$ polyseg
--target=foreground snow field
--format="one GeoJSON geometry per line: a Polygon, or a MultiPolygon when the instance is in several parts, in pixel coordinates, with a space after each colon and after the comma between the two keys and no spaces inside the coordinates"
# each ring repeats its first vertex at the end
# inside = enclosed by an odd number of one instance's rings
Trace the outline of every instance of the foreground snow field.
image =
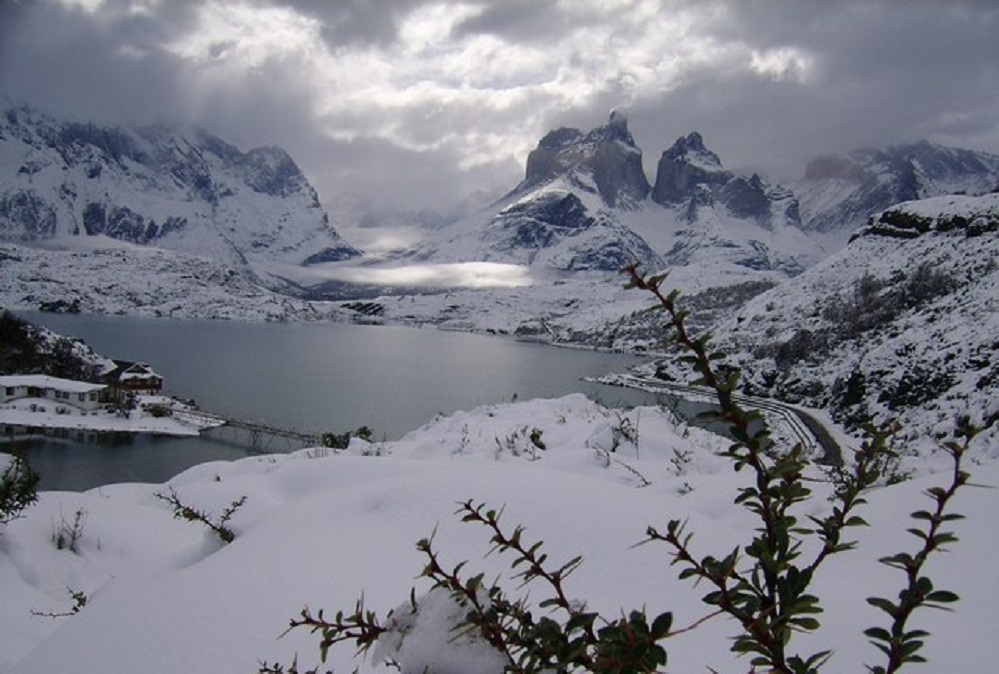
{"type": "MultiPolygon", "coordinates": [[[[458,502],[470,499],[506,509],[503,522],[526,525],[529,540],[542,540],[554,563],[582,554],[586,562],[566,583],[572,595],[609,616],[635,608],[674,611],[677,628],[690,624],[709,613],[698,600],[705,591],[678,580],[662,546],[634,547],[650,524],[662,525],[670,518],[689,518],[699,554],[722,554],[748,539],[749,516],[731,503],[742,476],[714,454],[724,440],[675,420],[658,408],[610,411],[578,395],[489,406],[436,419],[397,442],[372,445],[355,440],[344,454],[321,449],[199,465],[164,484],[116,484],[81,493],[50,492],[0,533],[0,672],[11,674],[76,671],[108,674],[185,672],[244,673],[257,671],[260,661],[290,663],[297,652],[300,666],[316,662],[315,640],[303,632],[279,636],[303,607],[349,610],[363,593],[367,607],[383,615],[429,585],[415,578],[424,564],[414,542],[436,530],[435,546],[448,564],[471,559],[468,571],[485,570],[488,577],[510,574],[501,557],[487,557],[488,533],[453,518],[458,502]],[[248,499],[231,521],[237,539],[223,548],[199,525],[173,519],[169,506],[154,495],[171,489],[186,503],[217,514],[242,495],[248,499]],[[52,540],[61,526],[72,524],[78,511],[84,512],[77,554],[56,548],[52,540]],[[32,614],[70,612],[74,592],[84,592],[89,602],[74,616],[52,618],[32,614]]],[[[916,547],[907,513],[926,505],[921,491],[946,479],[931,475],[873,492],[864,515],[873,526],[859,533],[860,549],[832,559],[817,589],[826,605],[821,636],[801,649],[831,647],[837,652],[826,671],[855,672],[879,660],[861,630],[883,622],[863,598],[874,595],[894,597],[900,586],[899,574],[875,562],[878,557],[916,547]]],[[[931,578],[962,596],[955,613],[926,610],[915,623],[933,633],[925,652],[931,664],[910,671],[992,672],[999,654],[992,630],[999,591],[991,570],[999,492],[970,487],[958,495],[956,509],[969,517],[954,526],[961,540],[930,563],[931,578]]],[[[734,624],[717,618],[668,642],[670,672],[747,672],[750,665],[727,652],[734,624]]],[[[371,660],[354,661],[351,645],[332,650],[327,666],[337,672],[386,670],[371,660]]],[[[999,485],[999,465],[978,447],[972,467],[973,482],[999,485]]],[[[410,643],[414,665],[432,643],[420,635],[410,643]]],[[[459,657],[452,672],[472,673],[482,663],[459,657]]],[[[824,484],[806,512],[823,511],[824,484]]]]}

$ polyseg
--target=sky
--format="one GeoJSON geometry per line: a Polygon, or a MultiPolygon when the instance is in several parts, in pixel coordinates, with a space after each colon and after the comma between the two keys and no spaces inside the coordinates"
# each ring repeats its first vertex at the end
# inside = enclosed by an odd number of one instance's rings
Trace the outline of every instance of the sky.
{"type": "Polygon", "coordinates": [[[34,104],[54,114],[112,124],[193,123],[244,149],[275,144],[289,151],[317,189],[333,220],[360,222],[359,212],[429,209],[447,213],[483,203],[512,189],[522,178],[527,155],[548,130],[566,125],[587,130],[605,122],[612,109],[626,113],[652,182],[659,154],[679,137],[697,129],[729,169],[760,171],[776,182],[800,178],[808,160],[820,154],[923,139],[999,153],[999,3],[992,0],[476,0],[3,0],[0,4],[0,95],[34,104]]]}

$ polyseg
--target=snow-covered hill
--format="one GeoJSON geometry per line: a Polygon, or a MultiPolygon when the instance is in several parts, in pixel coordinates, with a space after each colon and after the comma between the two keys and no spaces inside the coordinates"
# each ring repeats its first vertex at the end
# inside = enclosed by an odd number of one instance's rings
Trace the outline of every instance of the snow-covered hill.
{"type": "Polygon", "coordinates": [[[102,237],[87,237],[63,251],[0,243],[0,308],[179,318],[208,318],[250,320],[345,320],[349,314],[328,303],[300,300],[265,289],[227,265],[201,257],[155,248],[121,244],[102,237]]]}
{"type": "MultiPolygon", "coordinates": [[[[318,637],[299,630],[280,636],[303,608],[351,611],[359,596],[379,617],[431,588],[417,576],[427,560],[414,548],[417,540],[431,535],[447,569],[468,559],[467,575],[482,571],[489,582],[497,578],[510,590],[519,586],[500,551],[488,556],[490,532],[455,518],[456,503],[470,499],[504,509],[503,526],[525,525],[524,542],[541,540],[553,566],[582,555],[584,564],[564,581],[568,596],[609,617],[637,608],[675,612],[675,629],[702,624],[665,642],[670,672],[746,672],[750,663],[728,651],[737,625],[720,617],[702,621],[711,611],[700,599],[708,590],[678,578],[665,546],[640,545],[647,528],[676,518],[688,521],[696,554],[721,556],[746,543],[754,521],[732,500],[748,478],[715,455],[722,439],[679,423],[655,406],[612,411],[574,394],[560,399],[485,406],[431,422],[396,442],[371,445],[355,440],[345,455],[322,449],[200,465],[163,484],[116,484],[83,493],[49,492],[0,534],[0,670],[7,674],[75,671],[108,674],[202,672],[241,674],[257,671],[262,661],[290,664],[296,655],[300,672],[318,665],[318,637]],[[228,523],[237,537],[224,547],[199,524],[174,519],[169,505],[153,495],[172,491],[184,503],[215,515],[245,495],[246,501],[228,523]],[[52,543],[55,530],[71,529],[77,513],[82,513],[75,553],[52,543]],[[77,613],[73,592],[87,600],[77,613]]],[[[793,649],[833,649],[830,671],[854,672],[883,661],[862,630],[885,623],[884,615],[864,601],[869,596],[895,596],[904,575],[877,562],[880,557],[915,548],[916,539],[905,532],[910,511],[927,507],[925,489],[946,479],[938,475],[873,490],[861,515],[872,525],[855,529],[859,548],[831,558],[814,587],[824,606],[819,637],[794,639],[793,649]]],[[[997,490],[966,488],[954,508],[968,519],[950,524],[960,538],[946,555],[936,555],[928,572],[936,585],[961,595],[954,612],[921,611],[911,626],[932,632],[924,651],[930,671],[992,672],[997,657],[992,620],[999,593],[986,560],[995,557],[994,514],[999,503],[997,490]]],[[[491,674],[500,671],[480,649],[463,650],[444,622],[428,612],[404,639],[403,671],[422,672],[427,662],[451,662],[432,671],[491,674]]],[[[374,658],[355,660],[353,644],[339,644],[319,671],[397,671],[374,658]]],[[[999,477],[995,458],[977,451],[971,481],[995,485],[999,477]]],[[[816,471],[816,498],[802,514],[821,515],[830,486],[816,471]]],[[[545,597],[539,588],[529,598],[535,604],[545,597]]]]}
{"type": "MultiPolygon", "coordinates": [[[[938,438],[959,415],[969,415],[978,423],[992,423],[991,438],[999,438],[999,209],[999,193],[980,196],[944,196],[897,205],[872,218],[848,246],[805,273],[751,299],[741,311],[715,329],[718,343],[745,371],[750,389],[829,410],[852,427],[869,420],[901,419],[909,437],[938,438]]],[[[908,446],[913,452],[931,449],[926,443],[908,446]]]]}
{"type": "Polygon", "coordinates": [[[178,251],[213,259],[268,282],[264,263],[305,264],[345,259],[359,254],[334,231],[314,189],[287,153],[272,146],[243,152],[207,132],[154,126],[129,130],[56,119],[24,105],[10,105],[0,112],[0,241],[54,245],[67,238],[103,236],[127,242],[178,251]]]}

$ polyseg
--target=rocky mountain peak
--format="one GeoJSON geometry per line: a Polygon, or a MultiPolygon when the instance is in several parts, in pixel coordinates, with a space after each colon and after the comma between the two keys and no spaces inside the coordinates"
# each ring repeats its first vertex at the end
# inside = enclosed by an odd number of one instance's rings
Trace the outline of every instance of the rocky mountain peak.
{"type": "Polygon", "coordinates": [[[700,184],[716,187],[723,185],[732,178],[732,173],[724,169],[718,156],[705,147],[702,136],[695,131],[677,139],[673,145],[662,153],[658,164],[655,184],[652,189],[652,200],[662,205],[672,205],[682,202],[692,195],[693,189],[700,184]]]}
{"type": "Polygon", "coordinates": [[[642,166],[642,156],[628,128],[626,116],[616,111],[611,113],[608,123],[586,133],[574,128],[560,128],[547,133],[528,157],[525,180],[514,191],[521,191],[542,185],[559,178],[565,178],[576,187],[599,194],[605,205],[612,207],[633,208],[648,195],[650,187],[642,166]]]}

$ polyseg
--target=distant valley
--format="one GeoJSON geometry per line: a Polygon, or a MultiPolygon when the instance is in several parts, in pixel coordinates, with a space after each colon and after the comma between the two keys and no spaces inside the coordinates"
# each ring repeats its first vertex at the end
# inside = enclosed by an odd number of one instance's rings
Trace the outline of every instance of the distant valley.
{"type": "MultiPolygon", "coordinates": [[[[661,153],[650,181],[624,115],[612,114],[606,125],[587,131],[562,127],[545,135],[528,157],[523,180],[496,202],[466,217],[426,230],[419,244],[375,259],[345,240],[294,160],[279,148],[238,149],[206,132],[153,127],[129,131],[57,119],[24,105],[10,106],[0,118],[0,304],[6,307],[152,316],[272,320],[387,321],[514,336],[548,342],[657,353],[662,333],[643,296],[622,290],[618,270],[635,261],[648,271],[670,269],[669,284],[682,290],[694,324],[711,330],[746,373],[746,387],[757,392],[828,409],[855,426],[869,419],[901,414],[922,430],[933,430],[962,407],[988,419],[998,390],[996,326],[999,156],[924,142],[814,159],[800,181],[785,186],[728,170],[700,133],[689,131],[661,153]]],[[[678,376],[661,360],[655,367],[665,376],[678,376]]]]}

